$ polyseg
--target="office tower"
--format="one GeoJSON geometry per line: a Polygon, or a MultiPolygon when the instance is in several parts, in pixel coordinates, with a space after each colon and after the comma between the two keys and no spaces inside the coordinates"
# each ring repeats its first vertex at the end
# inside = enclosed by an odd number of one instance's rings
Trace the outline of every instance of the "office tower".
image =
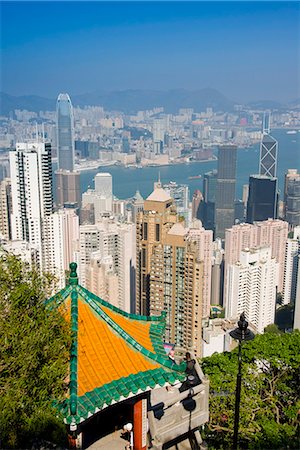
{"type": "Polygon", "coordinates": [[[80,172],[71,172],[63,170],[59,170],[55,172],[56,174],[56,200],[57,206],[61,208],[72,204],[75,208],[80,206],[81,199],[80,194],[80,172]]]}
{"type": "Polygon", "coordinates": [[[112,198],[113,195],[112,190],[112,175],[108,173],[97,173],[95,177],[95,190],[98,194],[104,198],[112,198]]]}
{"type": "Polygon", "coordinates": [[[270,115],[265,113],[263,121],[263,129],[260,147],[259,174],[263,176],[272,177],[276,177],[277,167],[277,158],[278,142],[270,134],[270,115]]]}
{"type": "Polygon", "coordinates": [[[13,240],[22,240],[31,244],[37,248],[39,265],[42,270],[43,267],[43,255],[42,255],[44,236],[43,229],[43,224],[46,217],[52,214],[53,210],[52,181],[51,150],[51,145],[46,143],[16,143],[16,151],[11,151],[9,155],[10,159],[11,184],[12,200],[11,229],[13,240]]]}
{"type": "Polygon", "coordinates": [[[220,146],[218,153],[218,169],[216,191],[215,214],[215,236],[224,239],[225,237],[225,232],[226,228],[230,228],[234,223],[234,203],[235,195],[236,173],[237,147],[233,145],[229,145],[225,146],[220,146]]]}
{"type": "Polygon", "coordinates": [[[285,176],[284,195],[284,213],[285,219],[289,223],[291,230],[296,226],[300,226],[300,175],[296,169],[289,169],[285,176]]]}
{"type": "Polygon", "coordinates": [[[113,272],[118,278],[118,291],[117,306],[129,313],[132,307],[131,298],[135,293],[134,285],[135,259],[135,228],[133,224],[125,223],[119,223],[112,219],[103,219],[95,225],[86,225],[80,226],[80,264],[79,268],[81,284],[86,287],[88,282],[91,286],[93,282],[90,277],[95,273],[95,263],[92,269],[89,267],[94,254],[101,259],[111,256],[113,263],[113,272]]]}
{"type": "Polygon", "coordinates": [[[220,239],[213,242],[213,254],[212,258],[211,281],[211,305],[223,305],[223,294],[224,272],[224,251],[222,247],[222,243],[220,239]]]}
{"type": "Polygon", "coordinates": [[[201,219],[203,206],[203,196],[200,190],[196,190],[193,194],[192,203],[192,219],[201,219]]]}
{"type": "Polygon", "coordinates": [[[245,209],[247,206],[248,199],[249,193],[249,184],[245,184],[244,186],[243,184],[242,199],[245,209]]]}
{"type": "Polygon", "coordinates": [[[274,178],[262,175],[252,175],[249,179],[249,193],[247,207],[247,212],[246,221],[249,223],[253,223],[256,221],[263,221],[269,219],[267,218],[276,219],[277,217],[278,194],[277,185],[277,178],[274,178]]]}
{"type": "Polygon", "coordinates": [[[190,227],[187,231],[187,239],[194,243],[196,246],[197,254],[196,252],[197,261],[203,262],[203,280],[201,288],[202,294],[202,317],[206,318],[210,316],[211,294],[212,261],[213,255],[213,232],[204,228],[199,220],[193,220],[190,227]]]}
{"type": "Polygon", "coordinates": [[[112,179],[111,174],[107,173],[98,173],[95,177],[95,189],[88,189],[82,196],[82,206],[86,207],[86,205],[91,204],[94,206],[94,210],[95,222],[100,221],[104,213],[112,213],[113,209],[112,179]]]}
{"type": "Polygon", "coordinates": [[[238,199],[239,200],[235,200],[234,205],[234,215],[235,223],[240,223],[244,222],[245,218],[245,210],[243,201],[238,199]]]}
{"type": "Polygon", "coordinates": [[[295,302],[296,296],[297,279],[298,271],[298,264],[300,253],[300,226],[294,228],[293,238],[287,239],[285,253],[284,275],[283,279],[282,302],[284,305],[295,302]]]}
{"type": "MultiPolygon", "coordinates": [[[[235,225],[231,228],[226,230],[225,239],[225,258],[224,289],[226,289],[226,284],[228,273],[228,266],[239,261],[241,251],[250,248],[265,246],[271,248],[271,256],[275,258],[278,264],[278,291],[282,293],[283,285],[284,261],[285,250],[288,233],[288,225],[285,221],[268,219],[269,220],[252,224],[247,223],[235,225]]],[[[226,296],[226,292],[224,290],[224,297],[226,296]]]]}
{"type": "Polygon", "coordinates": [[[174,201],[174,204],[176,208],[178,215],[183,217],[185,221],[185,225],[188,226],[191,220],[191,211],[189,207],[189,189],[187,185],[182,185],[172,181],[167,184],[163,184],[163,189],[167,192],[174,201]]]}
{"type": "Polygon", "coordinates": [[[155,119],[153,122],[153,129],[152,127],[153,135],[153,142],[159,142],[163,144],[164,143],[165,135],[165,134],[167,130],[167,123],[166,118],[161,118],[159,119],[155,119]]]}
{"type": "Polygon", "coordinates": [[[216,196],[217,174],[217,170],[213,170],[204,174],[203,179],[203,196],[204,202],[200,217],[199,217],[202,221],[205,228],[210,230],[214,230],[215,218],[215,204],[216,196]]]}
{"type": "Polygon", "coordinates": [[[57,120],[56,127],[57,125],[57,143],[58,165],[58,169],[72,171],[74,170],[74,125],[73,109],[71,101],[69,95],[61,93],[58,97],[57,102],[56,108],[57,120]]]}
{"type": "Polygon", "coordinates": [[[271,255],[271,249],[268,247],[260,247],[262,248],[249,249],[242,251],[238,262],[229,266],[228,271],[227,286],[225,302],[225,317],[229,319],[237,319],[243,311],[248,320],[256,329],[258,333],[263,333],[266,326],[274,322],[276,299],[276,289],[278,282],[278,264],[275,259],[271,255]]]}
{"type": "Polygon", "coordinates": [[[9,178],[4,178],[4,180],[0,181],[0,235],[7,240],[11,240],[11,219],[10,217],[12,209],[11,186],[11,182],[9,178]]]}
{"type": "Polygon", "coordinates": [[[150,283],[151,261],[152,255],[155,247],[162,248],[165,237],[170,228],[177,222],[177,214],[171,198],[169,194],[163,190],[160,183],[156,183],[155,189],[144,202],[144,210],[138,213],[136,221],[136,236],[137,240],[136,245],[137,254],[136,261],[136,311],[138,314],[149,315],[150,311],[150,283]]]}

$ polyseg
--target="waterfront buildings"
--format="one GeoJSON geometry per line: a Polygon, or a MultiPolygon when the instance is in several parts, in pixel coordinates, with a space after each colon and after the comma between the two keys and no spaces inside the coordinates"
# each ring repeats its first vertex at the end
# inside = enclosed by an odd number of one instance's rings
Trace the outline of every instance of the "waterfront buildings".
{"type": "Polygon", "coordinates": [[[261,175],[252,175],[249,179],[249,193],[247,205],[247,212],[246,221],[249,223],[253,223],[256,221],[263,221],[270,218],[273,219],[277,219],[278,199],[278,195],[277,178],[261,175]]]}
{"type": "Polygon", "coordinates": [[[268,246],[259,248],[243,250],[240,255],[239,261],[228,266],[227,289],[226,288],[227,295],[225,299],[225,317],[229,319],[237,319],[243,311],[248,320],[255,328],[257,332],[262,333],[267,325],[274,323],[276,299],[276,288],[278,284],[278,264],[271,254],[271,250],[268,246]]]}
{"type": "Polygon", "coordinates": [[[74,171],[74,160],[75,156],[74,143],[74,124],[73,109],[71,101],[69,95],[65,93],[60,93],[57,100],[56,111],[56,115],[57,124],[56,122],[57,134],[57,143],[58,165],[58,169],[70,171],[74,171]]]}
{"type": "Polygon", "coordinates": [[[225,232],[226,228],[230,228],[234,223],[234,204],[235,196],[236,174],[237,147],[233,145],[228,145],[224,146],[220,146],[218,152],[218,168],[216,190],[215,215],[215,236],[224,239],[225,237],[225,232]]]}

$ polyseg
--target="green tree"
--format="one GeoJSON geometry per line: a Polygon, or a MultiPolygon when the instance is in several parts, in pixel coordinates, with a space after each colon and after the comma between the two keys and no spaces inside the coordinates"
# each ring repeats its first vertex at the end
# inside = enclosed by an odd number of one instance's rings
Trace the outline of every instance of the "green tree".
{"type": "MultiPolygon", "coordinates": [[[[240,414],[239,440],[242,449],[296,449],[300,448],[298,423],[300,406],[300,387],[299,378],[300,356],[300,333],[298,331],[288,334],[266,333],[262,335],[257,335],[254,340],[243,344],[242,388],[240,414]]],[[[203,358],[202,365],[204,372],[210,379],[210,421],[206,427],[205,436],[210,446],[227,449],[231,447],[233,434],[235,392],[237,369],[237,349],[229,353],[215,354],[208,358],[203,358]]]]}
{"type": "Polygon", "coordinates": [[[29,448],[34,441],[44,440],[64,444],[66,437],[66,432],[62,420],[53,407],[53,401],[63,399],[66,393],[70,342],[71,340],[69,328],[61,313],[56,309],[51,310],[45,306],[45,299],[50,296],[55,282],[51,276],[41,275],[35,270],[30,268],[15,257],[1,252],[0,259],[0,411],[0,446],[7,448],[29,448]]]}

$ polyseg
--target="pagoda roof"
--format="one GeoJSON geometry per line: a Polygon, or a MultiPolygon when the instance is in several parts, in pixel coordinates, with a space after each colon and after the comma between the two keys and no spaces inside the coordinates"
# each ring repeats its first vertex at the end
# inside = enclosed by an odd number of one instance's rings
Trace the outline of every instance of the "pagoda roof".
{"type": "Polygon", "coordinates": [[[113,404],[155,388],[176,383],[185,379],[184,367],[173,364],[167,356],[163,344],[163,333],[165,326],[165,315],[151,317],[127,313],[98,297],[79,285],[76,272],[76,264],[72,262],[70,285],[48,300],[47,304],[51,307],[55,306],[59,308],[71,324],[72,336],[72,342],[70,360],[70,372],[69,395],[58,407],[63,414],[65,422],[69,424],[82,422],[96,413],[113,404]]]}

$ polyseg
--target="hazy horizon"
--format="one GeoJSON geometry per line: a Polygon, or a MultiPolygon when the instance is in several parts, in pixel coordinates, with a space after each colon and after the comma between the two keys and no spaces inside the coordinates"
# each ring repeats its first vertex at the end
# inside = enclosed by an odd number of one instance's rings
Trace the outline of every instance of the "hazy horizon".
{"type": "Polygon", "coordinates": [[[192,91],[209,87],[217,90],[231,100],[241,102],[261,100],[290,101],[299,97],[299,2],[128,2],[1,2],[1,22],[2,72],[1,91],[11,95],[36,95],[52,99],[60,92],[67,92],[71,95],[132,89],[166,91],[176,89],[184,89],[192,91]]]}

